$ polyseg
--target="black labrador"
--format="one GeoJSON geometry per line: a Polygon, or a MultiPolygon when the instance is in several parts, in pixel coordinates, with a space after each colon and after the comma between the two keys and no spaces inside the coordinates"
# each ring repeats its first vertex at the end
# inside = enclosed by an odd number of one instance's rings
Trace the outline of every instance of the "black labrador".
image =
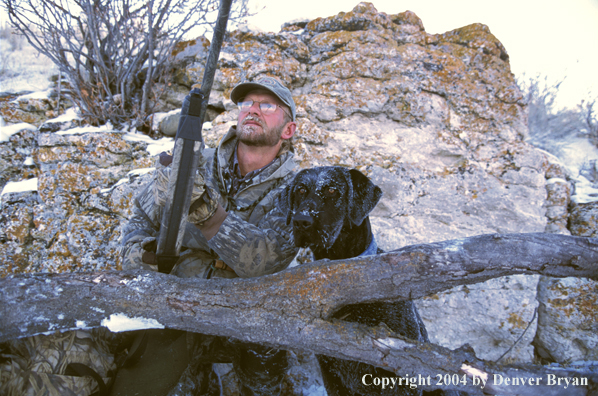
{"type": "MultiPolygon", "coordinates": [[[[345,259],[362,255],[370,255],[383,252],[376,245],[370,226],[369,215],[382,196],[382,191],[360,172],[337,166],[313,168],[302,170],[284,190],[280,198],[280,208],[287,216],[287,223],[292,222],[295,244],[299,247],[310,247],[316,260],[325,259],[345,259]]],[[[365,385],[361,382],[364,375],[371,374],[371,378],[396,378],[396,374],[367,364],[325,356],[318,356],[325,387],[329,396],[366,395],[422,395],[421,391],[404,385],[382,390],[380,386],[365,385]]],[[[375,302],[345,306],[333,314],[332,318],[376,326],[382,322],[395,332],[403,336],[422,342],[429,342],[427,332],[415,305],[410,300],[399,302],[375,302]]]]}

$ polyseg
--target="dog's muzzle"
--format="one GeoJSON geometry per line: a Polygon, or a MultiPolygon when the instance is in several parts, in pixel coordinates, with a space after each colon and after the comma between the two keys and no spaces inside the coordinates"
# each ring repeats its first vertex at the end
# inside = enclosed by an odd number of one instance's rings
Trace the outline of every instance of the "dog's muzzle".
{"type": "Polygon", "coordinates": [[[314,223],[314,220],[312,216],[301,213],[297,213],[293,218],[293,226],[298,229],[307,229],[311,227],[314,223]]]}

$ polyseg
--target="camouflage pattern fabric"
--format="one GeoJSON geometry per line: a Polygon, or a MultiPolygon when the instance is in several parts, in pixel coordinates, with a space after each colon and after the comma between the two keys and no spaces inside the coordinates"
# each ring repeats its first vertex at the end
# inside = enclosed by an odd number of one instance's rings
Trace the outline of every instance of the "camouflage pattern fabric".
{"type": "MultiPolygon", "coordinates": [[[[273,164],[258,174],[247,184],[242,186],[234,196],[228,196],[227,191],[230,185],[223,177],[223,170],[228,167],[237,143],[235,128],[233,126],[222,140],[217,151],[210,149],[204,150],[205,162],[197,173],[205,180],[197,180],[196,185],[205,184],[211,198],[221,204],[228,214],[218,233],[208,242],[197,227],[190,222],[186,225],[183,238],[183,248],[185,252],[171,273],[181,277],[202,276],[214,260],[220,259],[235,271],[215,270],[213,276],[229,277],[234,274],[241,277],[253,277],[277,272],[287,267],[297,252],[292,236],[292,227],[286,224],[286,217],[276,206],[276,201],[283,188],[293,178],[296,165],[292,151],[283,150],[273,164]]],[[[142,246],[143,241],[158,236],[162,210],[162,202],[155,192],[159,185],[164,185],[164,178],[167,172],[157,165],[153,181],[146,185],[135,198],[133,214],[124,228],[122,241],[123,269],[142,268],[156,270],[156,266],[147,265],[141,260],[144,250],[142,246]]]]}
{"type": "Polygon", "coordinates": [[[67,371],[67,366],[72,363],[81,363],[92,369],[101,377],[105,384],[109,383],[111,374],[116,368],[113,355],[110,351],[107,339],[104,335],[107,330],[99,329],[91,331],[76,331],[50,335],[46,336],[42,335],[6,342],[0,346],[0,394],[4,396],[86,396],[98,391],[98,383],[90,377],[73,375],[67,371]]]}

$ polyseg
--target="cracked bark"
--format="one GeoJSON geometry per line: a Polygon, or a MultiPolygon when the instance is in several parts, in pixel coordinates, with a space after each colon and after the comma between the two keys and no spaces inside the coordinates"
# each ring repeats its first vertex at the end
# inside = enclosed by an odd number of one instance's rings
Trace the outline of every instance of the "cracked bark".
{"type": "Polygon", "coordinates": [[[598,280],[598,239],[575,237],[553,234],[508,234],[504,235],[486,235],[437,243],[410,246],[381,255],[334,261],[324,260],[259,278],[245,279],[183,279],[152,272],[118,272],[14,275],[0,280],[0,341],[54,331],[76,329],[78,324],[89,328],[101,326],[112,314],[124,314],[130,318],[152,319],[169,328],[234,337],[241,340],[361,361],[383,367],[402,376],[430,378],[430,384],[422,385],[424,389],[434,389],[439,375],[468,375],[468,385],[453,384],[442,389],[460,389],[479,394],[481,386],[472,385],[473,373],[489,375],[484,393],[509,395],[598,395],[598,374],[548,370],[544,367],[499,365],[478,359],[468,346],[453,350],[432,344],[419,344],[394,334],[383,324],[373,328],[353,323],[326,319],[341,306],[369,301],[415,299],[441,292],[456,286],[476,283],[503,276],[517,274],[539,274],[556,277],[584,277],[598,280]],[[494,375],[509,379],[542,378],[539,384],[522,386],[497,384],[494,375]],[[548,385],[551,376],[588,381],[588,386],[548,385]]]}

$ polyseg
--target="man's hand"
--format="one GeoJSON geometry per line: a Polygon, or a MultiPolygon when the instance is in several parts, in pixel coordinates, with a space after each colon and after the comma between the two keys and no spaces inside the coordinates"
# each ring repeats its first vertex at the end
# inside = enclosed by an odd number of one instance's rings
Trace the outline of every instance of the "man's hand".
{"type": "MultiPolygon", "coordinates": [[[[204,176],[199,168],[195,176],[191,199],[191,204],[188,216],[188,221],[196,225],[201,225],[211,218],[215,214],[218,207],[218,193],[210,187],[206,185],[204,176]]],[[[159,159],[155,172],[153,190],[155,202],[160,206],[165,206],[169,190],[168,186],[171,169],[170,165],[173,157],[165,153],[161,153],[159,159]]]]}
{"type": "Polygon", "coordinates": [[[149,237],[144,239],[141,243],[141,247],[142,247],[144,251],[142,255],[142,261],[146,264],[157,265],[157,259],[156,255],[157,243],[155,237],[149,237]]]}
{"type": "Polygon", "coordinates": [[[215,213],[207,220],[201,224],[198,225],[198,227],[204,236],[208,241],[218,232],[220,227],[226,218],[228,214],[220,204],[218,204],[215,213]]]}

